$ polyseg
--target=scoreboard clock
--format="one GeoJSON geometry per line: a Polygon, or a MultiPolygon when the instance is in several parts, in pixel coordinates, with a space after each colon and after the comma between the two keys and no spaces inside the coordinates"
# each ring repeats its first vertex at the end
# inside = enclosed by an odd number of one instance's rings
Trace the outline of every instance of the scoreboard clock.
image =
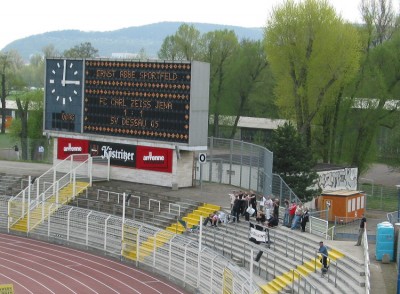
{"type": "Polygon", "coordinates": [[[82,110],[83,86],[83,60],[65,59],[47,59],[46,63],[45,114],[45,129],[72,132],[81,132],[82,124],[81,118],[82,110]]]}

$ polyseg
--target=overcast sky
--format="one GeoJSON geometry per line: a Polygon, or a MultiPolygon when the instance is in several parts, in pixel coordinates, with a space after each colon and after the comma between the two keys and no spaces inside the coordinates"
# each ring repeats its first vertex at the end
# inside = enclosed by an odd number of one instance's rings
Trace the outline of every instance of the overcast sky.
{"type": "MultiPolygon", "coordinates": [[[[106,1],[102,0],[68,0],[64,1],[36,0],[6,0],[2,2],[0,14],[0,49],[12,41],[32,35],[53,31],[69,29],[76,29],[84,31],[109,31],[134,26],[138,26],[165,21],[188,22],[196,22],[217,24],[234,25],[248,27],[264,27],[273,7],[283,3],[283,0],[250,0],[246,1],[232,0],[204,0],[200,1],[180,0],[151,0],[147,1],[117,0],[106,1]]],[[[361,0],[328,0],[345,19],[353,22],[360,21],[359,4],[361,0]]]]}

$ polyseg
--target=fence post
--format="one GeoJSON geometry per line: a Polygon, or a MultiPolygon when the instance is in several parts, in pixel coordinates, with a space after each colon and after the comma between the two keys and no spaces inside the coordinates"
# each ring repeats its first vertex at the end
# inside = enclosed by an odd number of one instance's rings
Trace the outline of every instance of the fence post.
{"type": "Polygon", "coordinates": [[[242,187],[242,177],[243,171],[242,173],[243,169],[243,141],[241,141],[241,145],[240,149],[241,147],[240,158],[240,182],[239,186],[242,187]]]}
{"type": "Polygon", "coordinates": [[[212,172],[213,158],[213,154],[214,138],[212,137],[210,137],[210,147],[209,152],[210,156],[209,167],[209,181],[212,182],[213,182],[212,179],[212,172]]]}
{"type": "Polygon", "coordinates": [[[233,184],[232,183],[232,169],[233,153],[233,140],[230,140],[230,154],[229,171],[229,185],[233,184]]]}

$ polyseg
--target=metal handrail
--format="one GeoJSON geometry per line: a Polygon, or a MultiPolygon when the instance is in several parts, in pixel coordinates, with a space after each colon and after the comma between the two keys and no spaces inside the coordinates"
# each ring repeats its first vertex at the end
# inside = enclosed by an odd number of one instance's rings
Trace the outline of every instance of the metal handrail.
{"type": "Polygon", "coordinates": [[[181,214],[181,206],[178,204],[173,203],[169,203],[169,211],[168,211],[171,215],[171,207],[177,207],[178,209],[178,216],[182,215],[181,214]]]}
{"type": "Polygon", "coordinates": [[[291,270],[292,274],[292,289],[291,293],[295,293],[295,285],[296,281],[295,274],[296,273],[298,278],[297,289],[297,293],[300,293],[300,289],[301,281],[304,281],[304,285],[303,289],[304,293],[314,293],[314,294],[318,293],[317,290],[318,289],[309,282],[305,278],[300,272],[295,269],[293,269],[291,270]],[[309,289],[307,289],[307,285],[309,285],[309,289]]]}
{"type": "Polygon", "coordinates": [[[158,200],[153,199],[149,199],[149,207],[148,205],[149,209],[148,207],[149,211],[151,208],[151,203],[153,202],[158,203],[158,212],[162,211],[161,210],[161,202],[158,200]]]}

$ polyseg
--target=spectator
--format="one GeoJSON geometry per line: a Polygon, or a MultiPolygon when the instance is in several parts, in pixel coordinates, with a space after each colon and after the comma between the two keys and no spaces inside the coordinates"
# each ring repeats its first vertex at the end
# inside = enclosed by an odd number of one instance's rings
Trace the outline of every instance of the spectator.
{"type": "Polygon", "coordinates": [[[325,272],[328,268],[327,260],[328,258],[328,252],[327,248],[323,243],[323,241],[320,241],[319,243],[319,247],[320,246],[318,251],[321,255],[321,261],[323,265],[323,269],[325,269],[325,272]]]}
{"type": "Polygon", "coordinates": [[[273,202],[273,217],[277,219],[279,222],[279,199],[275,199],[273,202]]]}
{"type": "Polygon", "coordinates": [[[16,154],[17,160],[21,159],[20,158],[19,148],[17,144],[14,146],[14,150],[16,154]]]}
{"type": "Polygon", "coordinates": [[[251,195],[250,193],[249,200],[249,204],[254,210],[254,211],[253,215],[250,216],[254,216],[257,215],[257,205],[256,194],[252,191],[250,191],[251,195]]]}
{"type": "Polygon", "coordinates": [[[259,209],[265,212],[264,205],[266,201],[267,200],[265,196],[261,196],[260,198],[259,205],[259,209]]]}
{"type": "Polygon", "coordinates": [[[233,221],[239,222],[240,208],[241,202],[240,204],[239,196],[237,196],[234,202],[233,207],[231,211],[231,214],[233,218],[233,221]]]}
{"type": "Polygon", "coordinates": [[[239,196],[239,214],[241,214],[243,216],[246,210],[246,202],[245,198],[246,196],[244,192],[242,191],[240,191],[239,196]]]}
{"type": "Polygon", "coordinates": [[[297,206],[296,202],[293,200],[291,204],[289,206],[289,222],[288,227],[289,229],[292,224],[294,217],[295,213],[296,215],[296,210],[297,206]]]}
{"type": "Polygon", "coordinates": [[[271,215],[273,207],[273,202],[270,196],[268,196],[267,195],[266,200],[264,204],[264,208],[267,220],[268,219],[272,216],[271,215]]]}
{"type": "Polygon", "coordinates": [[[359,231],[357,243],[356,242],[355,246],[360,246],[361,244],[364,233],[364,231],[366,228],[366,221],[367,221],[365,216],[363,213],[359,228],[359,231]]]}
{"type": "Polygon", "coordinates": [[[236,191],[232,191],[232,193],[228,194],[230,199],[230,206],[232,210],[233,206],[233,205],[236,198],[236,191]]]}
{"type": "Polygon", "coordinates": [[[290,227],[293,221],[295,214],[295,213],[297,206],[295,202],[296,201],[292,201],[292,202],[289,207],[289,220],[288,227],[290,227]]]}
{"type": "Polygon", "coordinates": [[[227,223],[227,216],[225,212],[221,211],[219,211],[218,214],[218,223],[227,223]]]}
{"type": "Polygon", "coordinates": [[[305,207],[303,214],[301,218],[301,226],[302,232],[305,232],[305,228],[308,221],[309,223],[309,211],[307,207],[305,207]]]}
{"type": "Polygon", "coordinates": [[[283,225],[285,226],[289,226],[289,202],[286,198],[284,201],[285,210],[284,212],[283,225]]]}
{"type": "Polygon", "coordinates": [[[273,216],[272,216],[268,219],[267,223],[268,227],[274,227],[278,226],[279,220],[273,216]]]}
{"type": "Polygon", "coordinates": [[[266,221],[265,213],[261,210],[260,210],[258,211],[257,212],[256,219],[257,223],[259,223],[264,224],[266,221]]]}
{"type": "Polygon", "coordinates": [[[218,218],[218,216],[217,211],[213,211],[215,212],[209,214],[209,215],[205,220],[203,223],[203,226],[207,226],[207,225],[210,221],[212,228],[213,226],[215,227],[217,226],[218,218]]]}
{"type": "Polygon", "coordinates": [[[298,228],[299,228],[300,224],[301,217],[303,214],[303,207],[302,203],[299,203],[296,208],[294,217],[292,223],[291,228],[292,230],[298,228]]]}

